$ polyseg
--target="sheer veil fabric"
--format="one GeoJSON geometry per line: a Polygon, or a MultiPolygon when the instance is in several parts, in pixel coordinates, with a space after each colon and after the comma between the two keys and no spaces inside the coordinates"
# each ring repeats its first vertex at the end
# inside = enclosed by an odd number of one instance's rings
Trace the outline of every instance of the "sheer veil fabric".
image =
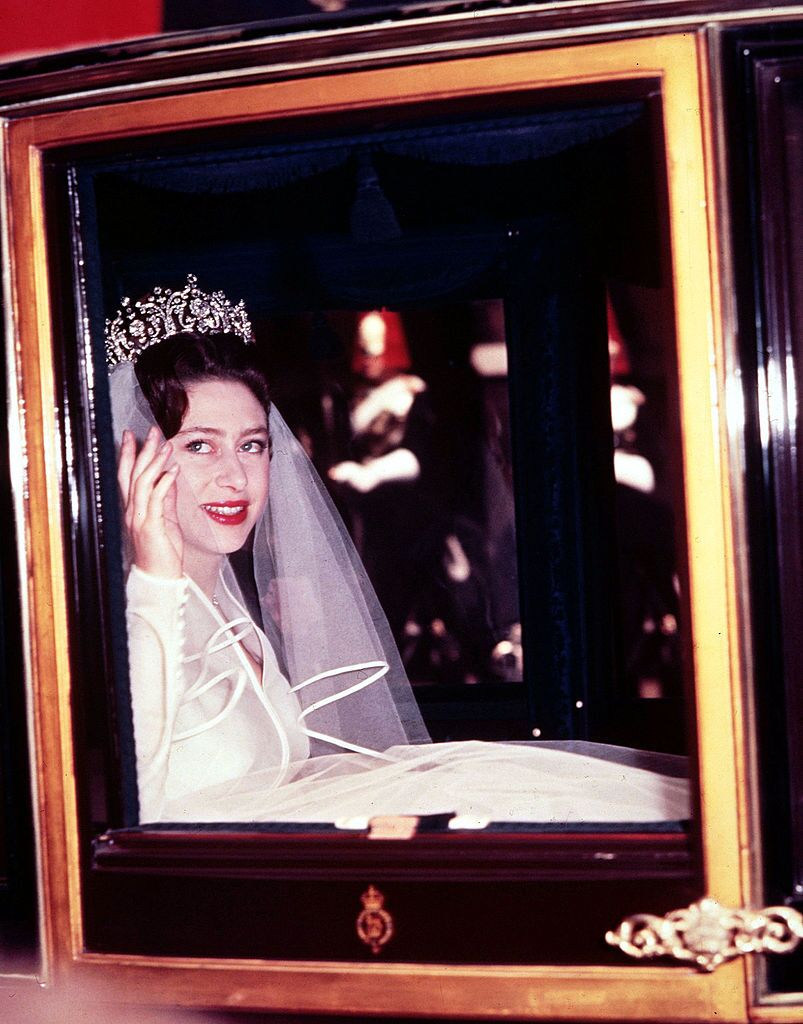
{"type": "MultiPolygon", "coordinates": [[[[386,620],[350,538],[319,476],[274,406],[269,419],[272,448],[268,502],[251,538],[252,587],[225,557],[214,605],[189,579],[182,584],[173,622],[159,611],[160,589],[132,570],[129,591],[129,645],[141,821],[335,822],[356,828],[377,814],[455,814],[454,826],[480,827],[489,822],[640,822],[688,818],[688,784],[657,755],[623,756],[611,747],[552,743],[431,743],[386,620]],[[151,634],[132,629],[131,601],[139,586],[151,634]],[[159,654],[149,661],[142,649],[156,636],[159,654]],[[170,662],[181,663],[171,683],[170,662]],[[263,664],[261,680],[252,668],[254,662],[263,664]],[[135,671],[155,678],[135,679],[135,671]]],[[[116,439],[128,428],[141,442],[155,421],[129,361],[110,372],[110,387],[116,439]]]]}

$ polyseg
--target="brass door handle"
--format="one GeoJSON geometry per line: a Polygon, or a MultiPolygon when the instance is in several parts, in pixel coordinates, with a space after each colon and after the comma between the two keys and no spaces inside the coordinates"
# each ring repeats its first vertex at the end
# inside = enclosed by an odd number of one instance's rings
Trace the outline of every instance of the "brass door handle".
{"type": "Polygon", "coordinates": [[[728,960],[749,953],[787,953],[794,950],[803,936],[803,915],[789,907],[775,906],[758,910],[725,908],[712,898],[704,898],[683,909],[673,911],[663,917],[649,914],[638,914],[626,918],[617,929],[606,934],[606,941],[636,959],[669,956],[709,972],[728,960]]]}

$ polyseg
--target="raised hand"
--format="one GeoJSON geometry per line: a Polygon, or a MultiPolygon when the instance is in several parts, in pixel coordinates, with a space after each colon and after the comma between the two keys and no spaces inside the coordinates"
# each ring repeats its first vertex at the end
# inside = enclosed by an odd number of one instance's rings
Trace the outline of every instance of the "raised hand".
{"type": "Polygon", "coordinates": [[[179,579],[183,573],[184,543],[176,512],[176,479],[179,469],[178,465],[166,466],[173,449],[170,441],[159,444],[159,431],[152,427],[140,451],[136,452],[136,441],[132,432],[127,430],[123,433],[118,466],[118,478],[124,510],[124,521],[134,549],[134,563],[146,573],[167,579],[179,579]]]}

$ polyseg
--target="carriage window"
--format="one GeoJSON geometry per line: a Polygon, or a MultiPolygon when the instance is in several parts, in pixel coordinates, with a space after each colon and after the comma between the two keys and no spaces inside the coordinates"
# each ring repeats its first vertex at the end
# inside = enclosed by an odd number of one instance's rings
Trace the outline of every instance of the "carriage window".
{"type": "Polygon", "coordinates": [[[688,628],[674,338],[663,177],[654,168],[656,117],[647,101],[401,126],[363,134],[274,139],[79,161],[72,171],[80,276],[97,380],[103,382],[104,319],[111,318],[112,389],[95,388],[96,425],[111,621],[129,622],[110,642],[108,658],[119,684],[112,705],[119,741],[120,784],[96,804],[99,823],[281,822],[362,830],[375,814],[414,814],[452,828],[664,827],[689,818],[685,709],[688,628]],[[220,334],[232,337],[246,370],[215,349],[220,334]],[[233,306],[242,298],[251,323],[243,327],[233,306]],[[123,480],[123,512],[113,479],[116,463],[123,480]]]}

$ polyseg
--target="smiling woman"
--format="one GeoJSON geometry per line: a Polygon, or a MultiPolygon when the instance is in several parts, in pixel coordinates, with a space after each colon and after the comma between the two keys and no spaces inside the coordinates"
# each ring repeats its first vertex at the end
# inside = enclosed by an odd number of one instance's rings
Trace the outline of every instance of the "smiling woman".
{"type": "Polygon", "coordinates": [[[181,430],[158,446],[158,433],[153,429],[136,459],[134,435],[127,432],[123,443],[120,468],[121,484],[126,505],[126,523],[134,538],[137,565],[146,570],[151,565],[156,574],[176,579],[184,568],[212,596],[223,555],[241,549],[267,502],[269,472],[267,411],[250,388],[232,379],[201,380],[187,387],[187,408],[181,430]],[[224,528],[214,530],[210,523],[224,528]]]}
{"type": "Polygon", "coordinates": [[[382,611],[342,524],[309,461],[269,401],[267,383],[250,354],[250,324],[232,330],[233,307],[217,292],[220,316],[210,324],[206,299],[191,276],[183,292],[156,292],[108,326],[113,412],[120,437],[119,477],[132,556],[127,588],[131,697],[141,821],[325,821],[361,827],[364,819],[375,814],[444,814],[456,826],[484,827],[491,821],[674,820],[688,816],[687,783],[648,755],[618,752],[596,745],[461,743],[431,744],[382,611]],[[249,570],[238,578],[228,557],[248,547],[249,570]]]}
{"type": "Polygon", "coordinates": [[[348,750],[384,760],[383,749],[428,738],[391,641],[380,635],[383,625],[376,599],[355,573],[356,558],[304,455],[269,400],[267,383],[252,353],[250,325],[239,307],[233,307],[219,294],[205,295],[191,276],[185,290],[154,294],[123,310],[107,327],[112,403],[120,450],[118,471],[130,549],[127,595],[131,698],[141,820],[211,820],[232,816],[225,795],[211,787],[230,787],[257,774],[262,795],[280,786],[313,753],[348,750]],[[245,579],[238,579],[228,558],[247,544],[252,555],[245,579]],[[333,706],[348,697],[346,712],[333,706]],[[275,478],[269,504],[269,475],[275,478]]]}

